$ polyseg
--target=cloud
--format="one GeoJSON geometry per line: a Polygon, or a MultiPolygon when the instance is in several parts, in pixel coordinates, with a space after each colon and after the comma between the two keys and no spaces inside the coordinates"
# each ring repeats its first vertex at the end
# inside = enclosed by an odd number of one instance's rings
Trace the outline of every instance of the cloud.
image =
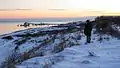
{"type": "Polygon", "coordinates": [[[102,12],[102,13],[106,11],[101,11],[95,10],[90,12],[102,12]]]}
{"type": "Polygon", "coordinates": [[[0,9],[0,11],[28,11],[33,9],[0,9]]]}
{"type": "Polygon", "coordinates": [[[94,9],[85,9],[85,11],[94,12],[103,13],[107,11],[98,10],[94,9]]]}
{"type": "Polygon", "coordinates": [[[65,11],[67,9],[49,9],[47,10],[58,11],[65,11]]]}
{"type": "Polygon", "coordinates": [[[31,9],[16,9],[14,10],[19,10],[26,11],[33,10],[31,9]]]}

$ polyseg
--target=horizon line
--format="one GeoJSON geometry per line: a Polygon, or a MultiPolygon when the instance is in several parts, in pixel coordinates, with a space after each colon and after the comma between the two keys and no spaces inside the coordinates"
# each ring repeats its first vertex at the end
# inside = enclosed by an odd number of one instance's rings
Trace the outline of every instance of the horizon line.
{"type": "MultiPolygon", "coordinates": [[[[77,17],[42,17],[30,18],[25,18],[21,17],[13,18],[3,18],[1,17],[0,19],[46,19],[44,18],[48,19],[46,18],[52,18],[50,19],[55,18],[79,18],[92,17],[98,17],[96,16],[81,16],[77,17]]],[[[102,15],[101,14],[101,16],[102,16],[102,15]]]]}

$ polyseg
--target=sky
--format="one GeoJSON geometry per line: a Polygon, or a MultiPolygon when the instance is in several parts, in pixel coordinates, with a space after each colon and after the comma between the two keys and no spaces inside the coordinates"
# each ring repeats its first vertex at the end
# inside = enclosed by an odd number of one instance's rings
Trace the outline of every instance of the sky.
{"type": "Polygon", "coordinates": [[[120,3],[119,5],[120,1],[118,0],[0,0],[0,18],[38,18],[55,17],[75,17],[92,16],[109,15],[120,15],[120,7],[119,9],[120,3]]]}

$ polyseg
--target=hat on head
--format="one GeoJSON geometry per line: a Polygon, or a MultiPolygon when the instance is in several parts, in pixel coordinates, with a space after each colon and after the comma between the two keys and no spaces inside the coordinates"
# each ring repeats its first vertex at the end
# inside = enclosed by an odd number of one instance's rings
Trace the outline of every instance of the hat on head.
{"type": "Polygon", "coordinates": [[[87,23],[91,22],[89,21],[91,20],[86,20],[87,23]]]}

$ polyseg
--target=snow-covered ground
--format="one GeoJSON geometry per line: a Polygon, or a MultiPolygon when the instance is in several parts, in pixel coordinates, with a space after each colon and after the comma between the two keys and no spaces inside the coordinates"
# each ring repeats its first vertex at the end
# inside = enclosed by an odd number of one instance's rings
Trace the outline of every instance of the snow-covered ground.
{"type": "Polygon", "coordinates": [[[54,35],[48,35],[48,34],[41,36],[35,37],[27,37],[29,36],[29,35],[26,34],[33,34],[33,35],[38,33],[39,35],[40,31],[42,34],[42,31],[47,31],[58,30],[67,29],[65,28],[48,27],[45,27],[43,28],[35,28],[23,30],[14,32],[9,34],[1,35],[0,38],[0,65],[4,60],[5,62],[6,57],[7,57],[14,51],[16,46],[18,46],[18,47],[17,51],[22,54],[23,53],[28,51],[34,47],[38,46],[39,45],[44,41],[47,39],[51,39],[49,38],[52,36],[54,35]],[[8,37],[9,36],[13,38],[14,39],[1,39],[4,37],[8,37]],[[25,36],[24,38],[24,35],[27,36],[26,38],[25,36]],[[21,42],[24,42],[22,45],[21,42]],[[23,34],[23,36],[22,38],[21,34],[22,36],[23,34]]]}
{"type": "Polygon", "coordinates": [[[17,68],[111,68],[116,67],[114,68],[119,68],[120,64],[120,40],[109,35],[104,34],[94,34],[94,30],[95,31],[93,28],[92,36],[92,40],[90,44],[85,44],[86,39],[84,33],[83,35],[83,30],[77,30],[77,28],[75,29],[70,30],[68,28],[62,27],[61,28],[57,27],[47,27],[43,28],[36,28],[19,31],[12,33],[0,36],[0,64],[3,65],[2,67],[5,65],[9,65],[7,61],[6,63],[6,58],[10,57],[10,53],[14,55],[15,52],[15,56],[18,55],[16,59],[13,56],[13,62],[14,64],[9,63],[17,68]],[[61,31],[56,32],[54,31],[59,30],[61,31]],[[61,30],[64,30],[62,33],[61,30]],[[68,30],[66,30],[67,28],[68,30]],[[7,36],[7,40],[6,38],[7,36]],[[92,55],[94,56],[91,56],[92,55]]]}
{"type": "Polygon", "coordinates": [[[120,40],[112,39],[110,41],[100,42],[102,43],[97,42],[86,45],[83,44],[79,46],[75,46],[70,48],[66,48],[62,53],[64,56],[64,60],[55,64],[56,65],[52,65],[52,68],[119,68],[120,64],[120,50],[119,52],[120,46],[120,40]],[[93,56],[89,56],[89,52],[91,52],[91,53],[95,55],[93,56]]]}
{"type": "Polygon", "coordinates": [[[36,68],[111,68],[116,67],[114,68],[119,68],[120,64],[120,50],[119,52],[120,46],[120,40],[117,39],[107,35],[102,36],[102,38],[105,38],[101,41],[98,41],[100,36],[96,35],[93,35],[92,38],[92,43],[90,44],[84,44],[85,42],[85,37],[81,37],[83,38],[78,42],[81,42],[81,44],[77,46],[69,47],[71,48],[66,48],[62,51],[60,53],[48,55],[43,57],[36,57],[23,62],[21,65],[17,65],[17,68],[29,68],[27,67],[36,68]],[[95,56],[90,56],[89,52],[90,53],[91,53],[95,56]],[[56,56],[57,54],[57,58],[56,56]],[[105,39],[106,38],[108,39],[105,39]]]}

